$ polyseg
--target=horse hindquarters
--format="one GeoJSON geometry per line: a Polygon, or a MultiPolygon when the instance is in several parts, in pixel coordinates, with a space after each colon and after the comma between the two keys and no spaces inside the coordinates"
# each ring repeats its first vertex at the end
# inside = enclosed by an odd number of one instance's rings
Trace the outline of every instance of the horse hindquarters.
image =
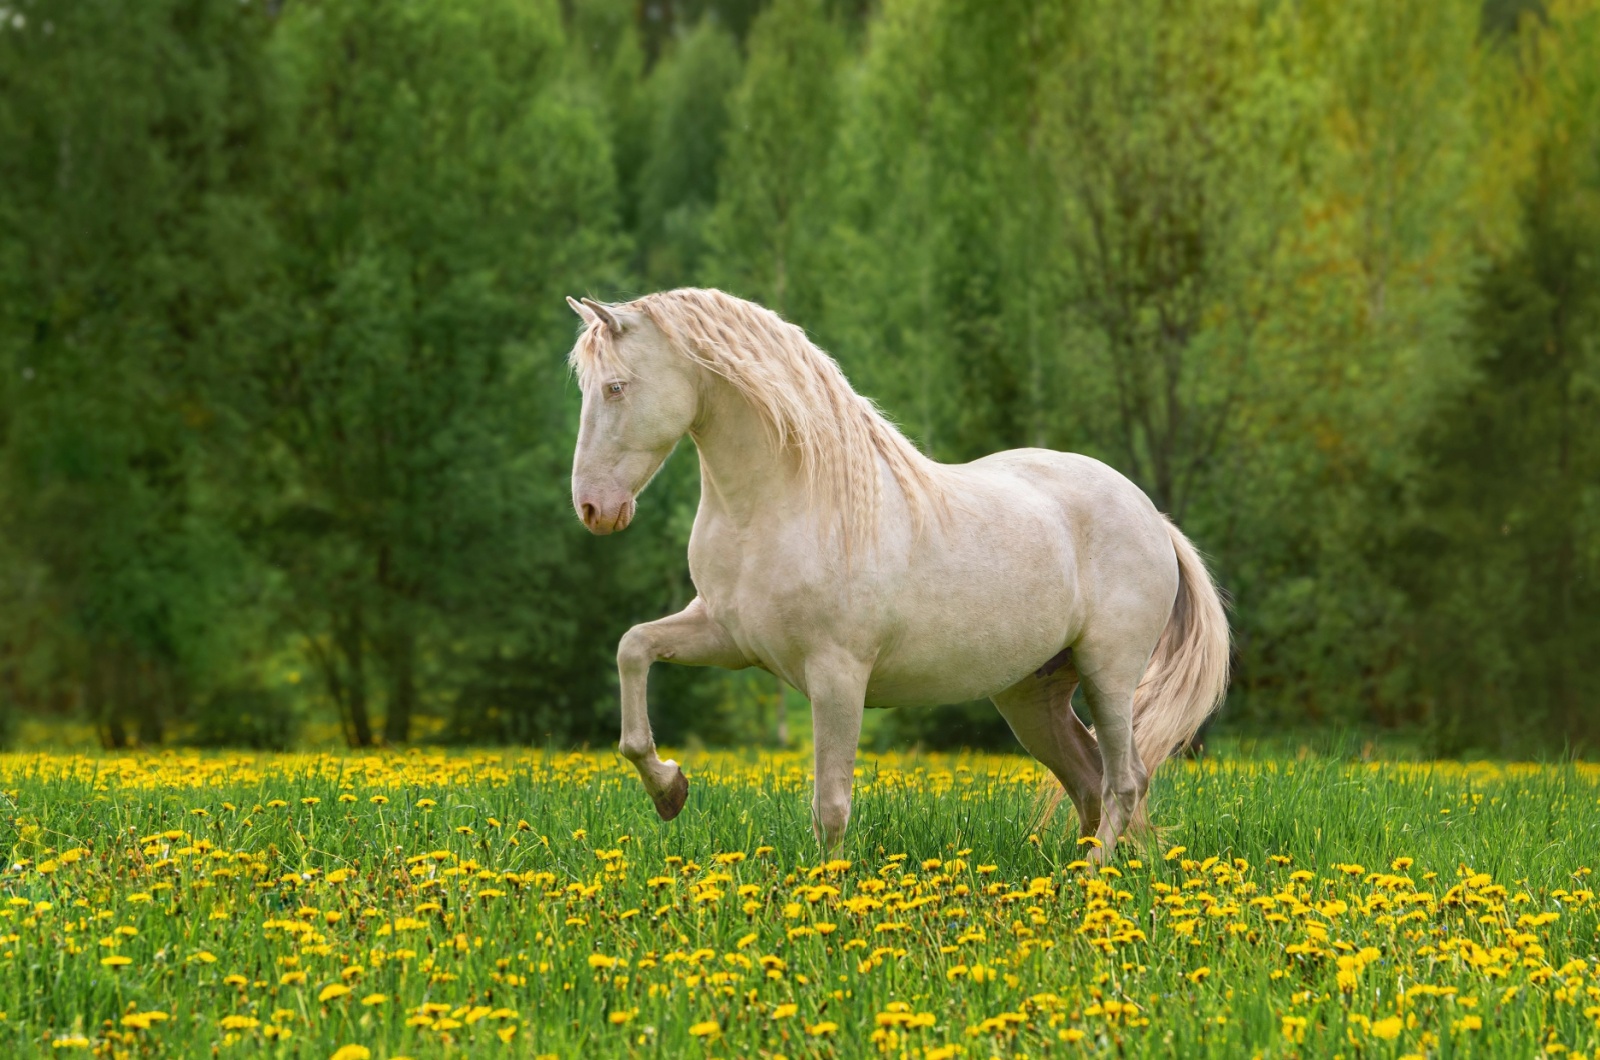
{"type": "Polygon", "coordinates": [[[1074,650],[1100,747],[1104,776],[1102,792],[1103,814],[1099,834],[1104,855],[1124,829],[1147,822],[1145,802],[1150,776],[1172,753],[1187,743],[1225,696],[1230,637],[1221,598],[1198,553],[1170,520],[1162,519],[1177,562],[1178,587],[1159,627],[1149,627],[1148,616],[1120,615],[1090,627],[1074,650]]]}

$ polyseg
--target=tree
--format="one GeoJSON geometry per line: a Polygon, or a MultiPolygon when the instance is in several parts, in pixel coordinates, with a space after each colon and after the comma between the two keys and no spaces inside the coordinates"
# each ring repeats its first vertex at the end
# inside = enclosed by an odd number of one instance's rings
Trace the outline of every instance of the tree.
{"type": "Polygon", "coordinates": [[[706,252],[706,223],[718,199],[718,175],[726,144],[729,118],[727,100],[739,79],[741,62],[734,37],[714,19],[705,18],[668,47],[640,92],[644,153],[631,199],[637,216],[635,233],[639,274],[652,287],[674,287],[694,283],[706,252]]]}
{"type": "Polygon", "coordinates": [[[728,145],[722,161],[720,194],[713,223],[708,274],[711,282],[759,301],[781,314],[791,311],[791,302],[816,304],[817,298],[794,297],[816,257],[815,244],[828,234],[827,175],[838,116],[838,86],[844,42],[818,0],[777,0],[754,22],[749,39],[750,56],[743,79],[731,100],[728,145]]]}
{"type": "Polygon", "coordinates": [[[301,3],[288,9],[272,52],[283,77],[287,125],[273,207],[281,238],[277,281],[237,327],[269,339],[240,344],[248,354],[215,383],[261,439],[254,466],[266,502],[253,507],[254,538],[293,586],[297,624],[355,745],[372,741],[373,671],[384,686],[384,740],[402,742],[425,695],[428,665],[444,666],[449,647],[523,577],[537,577],[539,550],[555,561],[559,483],[558,349],[569,319],[560,297],[613,260],[619,249],[608,221],[615,205],[606,129],[593,103],[565,90],[566,46],[554,2],[431,0],[425,3],[301,3]]]}
{"type": "Polygon", "coordinates": [[[1417,605],[1415,635],[1436,747],[1443,753],[1528,751],[1561,743],[1581,754],[1600,746],[1600,719],[1594,703],[1600,677],[1600,491],[1600,286],[1600,82],[1592,60],[1600,40],[1600,13],[1557,9],[1550,25],[1537,31],[1521,57],[1533,91],[1539,144],[1534,171],[1522,190],[1522,239],[1490,266],[1477,285],[1470,337],[1477,370],[1468,385],[1439,407],[1422,440],[1430,474],[1418,485],[1419,509],[1398,574],[1417,605]]]}
{"type": "Polygon", "coordinates": [[[260,12],[223,0],[161,0],[150,4],[58,5],[9,15],[0,36],[0,395],[6,531],[24,579],[7,579],[6,635],[12,694],[56,704],[82,701],[107,746],[160,741],[171,721],[248,667],[251,616],[241,616],[238,603],[258,589],[258,574],[226,532],[215,496],[206,489],[201,456],[215,417],[199,389],[219,313],[249,297],[262,249],[262,218],[254,199],[269,121],[270,78],[261,52],[267,25],[260,12]]]}

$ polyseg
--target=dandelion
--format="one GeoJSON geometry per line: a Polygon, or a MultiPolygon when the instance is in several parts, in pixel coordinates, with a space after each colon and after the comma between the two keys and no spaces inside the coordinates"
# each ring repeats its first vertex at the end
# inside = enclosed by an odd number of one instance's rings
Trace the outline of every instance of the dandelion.
{"type": "Polygon", "coordinates": [[[329,1060],[370,1060],[371,1054],[370,1050],[364,1046],[351,1044],[340,1047],[331,1054],[329,1060]]]}
{"type": "Polygon", "coordinates": [[[335,983],[324,987],[319,993],[318,1001],[323,1003],[351,994],[351,989],[342,983],[335,983]]]}
{"type": "Polygon", "coordinates": [[[697,1022],[689,1027],[688,1034],[692,1037],[712,1037],[719,1036],[721,1032],[720,1025],[715,1021],[708,1021],[697,1022]]]}
{"type": "Polygon", "coordinates": [[[814,1024],[805,1026],[806,1033],[810,1036],[815,1037],[824,1037],[834,1034],[838,1029],[838,1024],[830,1021],[825,1021],[814,1024]]]}
{"type": "Polygon", "coordinates": [[[170,1017],[165,1011],[144,1011],[130,1013],[122,1017],[120,1021],[122,1025],[133,1029],[142,1030],[150,1029],[156,1023],[167,1021],[170,1017]]]}
{"type": "Polygon", "coordinates": [[[1381,1020],[1373,1021],[1368,1028],[1370,1034],[1374,1037],[1387,1041],[1397,1039],[1404,1027],[1404,1022],[1400,1016],[1392,1016],[1381,1020]]]}

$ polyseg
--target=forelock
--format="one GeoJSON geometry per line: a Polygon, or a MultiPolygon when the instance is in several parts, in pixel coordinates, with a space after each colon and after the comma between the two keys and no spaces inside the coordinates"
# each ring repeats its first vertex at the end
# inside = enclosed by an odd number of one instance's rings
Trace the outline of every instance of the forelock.
{"type": "Polygon", "coordinates": [[[593,379],[600,376],[625,379],[631,375],[617,349],[616,339],[603,321],[596,319],[586,325],[579,335],[569,355],[569,366],[578,377],[580,385],[586,385],[593,379]]]}

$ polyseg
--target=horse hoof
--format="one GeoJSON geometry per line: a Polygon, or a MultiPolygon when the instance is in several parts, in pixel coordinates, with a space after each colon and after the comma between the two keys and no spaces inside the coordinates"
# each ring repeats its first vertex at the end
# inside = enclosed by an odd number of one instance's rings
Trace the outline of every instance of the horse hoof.
{"type": "Polygon", "coordinates": [[[688,782],[680,768],[665,793],[653,797],[656,810],[663,821],[671,821],[680,813],[686,801],[688,790],[688,782]]]}

